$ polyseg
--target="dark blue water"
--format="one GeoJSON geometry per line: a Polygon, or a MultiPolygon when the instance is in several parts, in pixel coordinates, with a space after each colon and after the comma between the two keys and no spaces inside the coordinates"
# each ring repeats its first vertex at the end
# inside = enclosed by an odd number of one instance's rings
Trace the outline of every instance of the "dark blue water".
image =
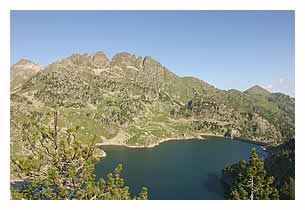
{"type": "Polygon", "coordinates": [[[208,137],[208,140],[199,140],[171,141],[165,142],[154,148],[131,148],[116,146],[103,146],[103,150],[107,153],[107,157],[105,158],[96,165],[96,173],[97,177],[105,177],[110,172],[114,171],[114,169],[120,162],[123,166],[123,170],[122,175],[126,184],[130,187],[130,191],[132,195],[139,193],[142,186],[148,187],[149,199],[160,199],[173,200],[180,199],[184,200],[205,199],[224,199],[222,186],[220,181],[221,175],[221,171],[226,164],[234,163],[243,159],[248,161],[249,153],[252,147],[256,147],[259,156],[266,157],[268,154],[261,150],[260,146],[236,140],[232,140],[216,137],[208,137]]]}

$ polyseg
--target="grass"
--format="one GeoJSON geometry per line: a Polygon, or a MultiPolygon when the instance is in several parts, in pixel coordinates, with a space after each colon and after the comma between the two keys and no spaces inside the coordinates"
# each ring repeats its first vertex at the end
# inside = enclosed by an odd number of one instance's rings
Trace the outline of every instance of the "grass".
{"type": "Polygon", "coordinates": [[[81,128],[78,132],[78,136],[82,141],[86,142],[88,138],[91,139],[95,136],[99,139],[101,135],[102,136],[107,139],[108,139],[112,138],[116,136],[118,132],[118,128],[115,126],[112,128],[107,128],[105,127],[101,124],[92,119],[88,116],[87,117],[88,110],[83,109],[85,110],[81,110],[77,113],[72,111],[70,112],[65,111],[64,116],[65,127],[71,127],[78,126],[81,128]]]}

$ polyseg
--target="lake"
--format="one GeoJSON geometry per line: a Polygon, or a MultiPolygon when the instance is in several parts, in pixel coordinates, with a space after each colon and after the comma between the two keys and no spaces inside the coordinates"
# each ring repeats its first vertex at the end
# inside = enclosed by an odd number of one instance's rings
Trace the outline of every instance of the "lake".
{"type": "Polygon", "coordinates": [[[178,140],[163,142],[158,146],[151,148],[129,148],[121,146],[102,146],[103,150],[108,154],[103,160],[96,164],[95,169],[97,177],[105,177],[109,172],[113,172],[115,167],[120,163],[123,165],[122,177],[124,178],[126,185],[130,187],[131,195],[138,194],[143,186],[148,187],[149,199],[166,200],[175,200],[220,199],[224,199],[222,185],[220,181],[221,175],[221,171],[226,164],[235,163],[242,159],[248,160],[250,149],[255,146],[260,157],[266,157],[267,153],[262,150],[260,146],[239,140],[233,140],[217,137],[207,137],[207,140],[178,140]]]}

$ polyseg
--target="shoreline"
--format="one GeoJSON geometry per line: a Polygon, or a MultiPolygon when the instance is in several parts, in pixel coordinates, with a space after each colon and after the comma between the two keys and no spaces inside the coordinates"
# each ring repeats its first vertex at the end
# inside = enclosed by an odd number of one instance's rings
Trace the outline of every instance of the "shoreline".
{"type": "Polygon", "coordinates": [[[235,137],[235,140],[237,140],[253,144],[264,147],[270,145],[270,143],[262,142],[251,139],[247,139],[238,137],[235,137]]]}
{"type": "Polygon", "coordinates": [[[235,137],[232,139],[227,138],[222,135],[217,134],[203,133],[201,134],[199,134],[191,136],[181,136],[173,137],[162,139],[155,143],[147,145],[129,145],[125,143],[106,143],[108,142],[97,143],[96,146],[120,146],[130,148],[152,148],[158,146],[162,143],[167,141],[171,141],[178,140],[176,141],[185,140],[191,140],[195,139],[200,140],[205,140],[209,137],[216,137],[225,138],[232,141],[236,140],[245,142],[261,146],[267,146],[270,144],[268,143],[262,142],[251,139],[247,139],[238,137],[235,137]]]}
{"type": "MultiPolygon", "coordinates": [[[[201,133],[203,134],[199,134],[191,136],[181,136],[168,138],[162,139],[157,142],[153,144],[147,145],[128,145],[125,143],[105,143],[97,143],[96,145],[97,147],[108,146],[117,146],[131,148],[137,148],[141,149],[146,148],[152,148],[158,146],[163,143],[169,141],[178,141],[197,140],[201,141],[203,140],[207,140],[208,137],[218,137],[227,139],[230,141],[236,141],[236,140],[245,142],[253,144],[260,146],[265,152],[265,147],[269,145],[268,143],[256,141],[252,139],[248,139],[237,137],[232,138],[234,139],[227,138],[222,135],[213,134],[207,133],[201,133]]],[[[102,148],[99,149],[101,150],[99,154],[100,155],[96,155],[100,158],[104,158],[108,155],[107,154],[102,148]]],[[[18,179],[9,180],[11,184],[15,184],[19,182],[23,182],[25,180],[20,179],[16,178],[18,179]]]]}
{"type": "Polygon", "coordinates": [[[96,146],[120,146],[130,148],[152,148],[158,146],[162,143],[164,142],[178,140],[176,141],[183,140],[191,140],[195,139],[202,140],[206,140],[206,138],[201,135],[201,134],[197,136],[183,136],[173,137],[162,139],[155,143],[147,145],[129,145],[125,143],[109,143],[105,142],[101,143],[97,143],[96,146]]]}

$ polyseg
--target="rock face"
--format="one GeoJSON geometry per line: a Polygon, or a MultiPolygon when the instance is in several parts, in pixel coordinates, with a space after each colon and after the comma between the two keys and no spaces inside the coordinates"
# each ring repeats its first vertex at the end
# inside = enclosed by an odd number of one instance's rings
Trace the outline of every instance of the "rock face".
{"type": "Polygon", "coordinates": [[[102,67],[106,67],[109,63],[109,59],[108,58],[103,52],[99,51],[100,52],[96,52],[93,56],[93,62],[102,67]]]}
{"type": "MultiPolygon", "coordinates": [[[[234,131],[236,135],[247,138],[254,138],[259,141],[270,142],[281,142],[294,134],[294,99],[283,94],[272,94],[260,87],[256,86],[244,92],[236,90],[223,91],[212,86],[206,82],[192,77],[179,77],[150,56],[138,57],[125,52],[114,55],[110,61],[103,52],[98,52],[92,55],[86,54],[75,54],[44,67],[38,65],[26,60],[22,60],[11,67],[11,85],[14,90],[11,94],[11,112],[12,138],[17,139],[21,137],[17,135],[23,122],[28,121],[32,115],[44,116],[52,107],[56,106],[62,114],[62,123],[64,127],[78,125],[83,128],[79,132],[80,137],[85,141],[93,135],[99,136],[105,141],[115,138],[120,133],[124,133],[126,139],[125,143],[131,145],[146,145],[153,144],[164,138],[190,136],[202,133],[210,133],[223,135],[229,131],[234,131]]],[[[49,122],[46,114],[44,122],[49,122]]],[[[18,142],[20,147],[22,149],[22,142],[18,142]]]]}

